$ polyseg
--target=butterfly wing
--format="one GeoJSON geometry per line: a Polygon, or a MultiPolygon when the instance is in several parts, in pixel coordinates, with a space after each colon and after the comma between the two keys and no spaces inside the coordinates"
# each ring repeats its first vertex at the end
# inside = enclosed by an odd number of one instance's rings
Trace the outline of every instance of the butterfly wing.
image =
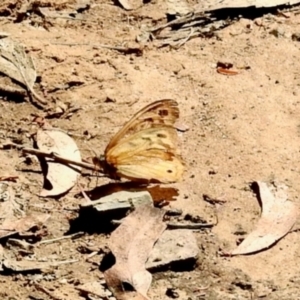
{"type": "Polygon", "coordinates": [[[176,101],[168,99],[156,101],[148,105],[135,114],[115,135],[111,140],[107,146],[105,152],[105,157],[110,150],[110,149],[114,147],[124,139],[133,134],[143,129],[150,128],[154,125],[163,124],[168,126],[172,126],[179,117],[179,113],[178,104],[176,101]]]}
{"type": "Polygon", "coordinates": [[[182,161],[176,152],[176,145],[177,135],[176,131],[172,126],[155,124],[150,128],[143,129],[125,138],[120,141],[106,153],[106,161],[109,166],[113,168],[118,176],[121,177],[136,181],[142,180],[151,181],[156,181],[164,183],[174,182],[180,179],[184,169],[182,161]]]}

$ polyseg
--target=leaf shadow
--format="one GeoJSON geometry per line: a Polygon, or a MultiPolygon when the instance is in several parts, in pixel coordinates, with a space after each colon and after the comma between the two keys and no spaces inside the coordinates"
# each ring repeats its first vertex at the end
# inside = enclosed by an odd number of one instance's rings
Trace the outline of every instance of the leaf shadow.
{"type": "MultiPolygon", "coordinates": [[[[70,234],[82,231],[91,234],[96,233],[100,234],[102,233],[107,234],[112,232],[117,227],[110,221],[115,220],[119,220],[125,217],[131,209],[126,208],[115,211],[110,211],[100,212],[91,207],[84,207],[80,209],[78,217],[69,221],[70,223],[70,227],[67,234],[70,234]]],[[[117,192],[124,191],[134,192],[147,191],[151,194],[154,204],[159,206],[162,203],[175,200],[175,198],[178,194],[178,190],[172,187],[162,187],[159,185],[150,186],[144,183],[128,182],[112,182],[95,188],[85,192],[91,201],[110,195],[117,192]]],[[[82,197],[81,193],[76,196],[78,197],[82,197]]]]}

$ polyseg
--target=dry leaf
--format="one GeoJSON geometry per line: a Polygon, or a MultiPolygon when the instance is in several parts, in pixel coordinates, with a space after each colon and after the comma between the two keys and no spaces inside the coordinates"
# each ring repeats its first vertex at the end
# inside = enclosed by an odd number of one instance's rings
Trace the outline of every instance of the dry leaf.
{"type": "Polygon", "coordinates": [[[145,269],[145,264],[149,256],[154,244],[166,227],[162,220],[165,212],[150,205],[143,205],[138,207],[135,211],[125,218],[121,225],[113,232],[109,241],[109,247],[113,253],[116,259],[115,265],[104,273],[106,282],[109,288],[117,299],[147,299],[147,292],[151,284],[152,278],[151,274],[145,269]],[[125,290],[124,283],[131,285],[136,292],[130,295],[125,290]]]}
{"type": "Polygon", "coordinates": [[[27,215],[23,217],[19,218],[15,217],[7,218],[0,226],[0,237],[2,237],[9,235],[17,233],[22,233],[27,231],[34,227],[42,224],[46,222],[50,216],[51,215],[45,214],[37,214],[35,215],[27,215]]]}
{"type": "Polygon", "coordinates": [[[269,247],[287,234],[292,228],[296,221],[299,214],[297,208],[293,202],[288,199],[286,186],[282,184],[275,184],[269,188],[265,182],[257,182],[259,190],[262,207],[262,214],[255,228],[236,249],[231,252],[231,255],[236,255],[247,254],[260,251],[269,247]]]}
{"type": "Polygon", "coordinates": [[[33,227],[45,223],[50,216],[47,214],[36,214],[33,216],[26,215],[21,209],[21,205],[15,200],[15,195],[14,191],[11,186],[7,184],[1,183],[0,186],[0,192],[1,198],[0,207],[1,217],[0,234],[0,238],[7,237],[17,233],[23,233],[29,230],[33,227]]]}
{"type": "Polygon", "coordinates": [[[34,84],[37,76],[35,67],[32,58],[26,54],[23,46],[17,43],[11,39],[6,37],[7,38],[0,38],[0,73],[4,74],[27,88],[28,91],[31,92],[40,103],[45,105],[47,102],[35,93],[33,89],[34,84]]]}
{"type": "Polygon", "coordinates": [[[126,10],[133,10],[138,8],[142,6],[143,5],[143,1],[141,0],[118,0],[121,6],[126,10]]]}
{"type": "Polygon", "coordinates": [[[31,57],[25,53],[24,47],[9,38],[0,38],[0,72],[4,74],[29,88],[32,88],[36,79],[36,72],[34,64],[31,57]]]}
{"type": "MultiPolygon", "coordinates": [[[[74,186],[77,181],[81,168],[77,166],[68,166],[55,162],[49,158],[45,158],[48,167],[46,171],[45,178],[45,182],[44,187],[40,194],[41,197],[56,196],[60,195],[70,190],[74,186]]],[[[36,139],[38,148],[43,151],[50,153],[55,153],[63,157],[66,157],[75,161],[81,162],[81,156],[78,148],[75,142],[72,138],[62,131],[53,129],[49,130],[44,130],[40,129],[37,133],[36,139]]]]}

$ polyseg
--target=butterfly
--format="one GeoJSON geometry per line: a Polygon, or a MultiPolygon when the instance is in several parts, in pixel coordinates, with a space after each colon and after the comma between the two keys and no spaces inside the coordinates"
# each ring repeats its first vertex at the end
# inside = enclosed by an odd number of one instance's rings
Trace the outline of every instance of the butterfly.
{"type": "Polygon", "coordinates": [[[178,102],[171,100],[158,100],[148,105],[136,113],[115,135],[110,141],[105,150],[104,155],[100,157],[99,163],[103,172],[113,178],[125,178],[132,181],[136,181],[168,183],[178,181],[181,177],[184,170],[184,166],[176,147],[177,137],[177,133],[174,124],[179,116],[178,102]]]}

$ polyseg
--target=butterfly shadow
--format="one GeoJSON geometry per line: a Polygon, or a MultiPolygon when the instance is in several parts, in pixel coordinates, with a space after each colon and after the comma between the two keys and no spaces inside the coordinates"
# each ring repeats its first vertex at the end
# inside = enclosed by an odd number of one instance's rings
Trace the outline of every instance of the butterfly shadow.
{"type": "MultiPolygon", "coordinates": [[[[84,191],[90,200],[94,201],[117,192],[124,191],[133,192],[148,191],[153,199],[154,206],[162,207],[170,202],[168,201],[174,201],[178,195],[178,190],[172,187],[162,187],[159,185],[150,185],[145,183],[127,182],[113,182],[95,188],[89,191],[84,191]]],[[[110,211],[99,212],[91,205],[80,210],[77,218],[70,221],[70,228],[68,234],[70,234],[82,231],[90,234],[97,233],[104,233],[106,234],[112,232],[116,227],[116,225],[112,223],[112,220],[120,220],[126,216],[130,211],[131,209],[126,208],[110,211]]]]}

